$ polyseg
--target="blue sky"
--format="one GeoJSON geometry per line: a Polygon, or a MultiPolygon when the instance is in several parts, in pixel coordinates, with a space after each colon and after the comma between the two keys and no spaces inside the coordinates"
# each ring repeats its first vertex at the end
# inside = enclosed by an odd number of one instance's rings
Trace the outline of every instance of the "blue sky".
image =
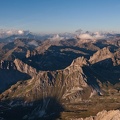
{"type": "Polygon", "coordinates": [[[49,33],[60,32],[73,32],[80,28],[84,30],[97,31],[101,31],[101,30],[105,31],[107,30],[120,31],[120,0],[0,0],[0,29],[18,29],[29,30],[33,32],[45,32],[49,33]]]}

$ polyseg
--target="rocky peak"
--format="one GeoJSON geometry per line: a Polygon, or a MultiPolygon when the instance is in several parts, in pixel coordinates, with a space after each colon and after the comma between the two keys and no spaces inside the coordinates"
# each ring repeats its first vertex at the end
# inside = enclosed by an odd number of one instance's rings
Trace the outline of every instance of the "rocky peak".
{"type": "Polygon", "coordinates": [[[109,48],[108,47],[104,47],[104,48],[99,50],[94,54],[93,55],[90,59],[91,60],[89,60],[91,64],[92,62],[92,64],[106,59],[108,58],[112,58],[113,56],[113,54],[111,53],[109,48]]]}
{"type": "MultiPolygon", "coordinates": [[[[85,66],[89,66],[90,65],[88,60],[86,58],[82,57],[77,57],[79,58],[74,59],[70,66],[69,66],[63,70],[65,71],[69,71],[67,73],[69,73],[70,74],[75,72],[78,71],[83,74],[83,70],[82,67],[85,66]]],[[[65,72],[65,73],[66,73],[66,72],[65,72]]]]}
{"type": "Polygon", "coordinates": [[[79,67],[85,66],[89,66],[89,63],[87,59],[83,57],[79,57],[74,60],[73,61],[71,65],[74,66],[81,66],[79,67]]]}
{"type": "Polygon", "coordinates": [[[85,66],[89,66],[89,62],[86,58],[82,57],[77,57],[79,58],[74,59],[70,66],[69,66],[65,69],[68,69],[73,72],[74,71],[80,70],[81,69],[82,71],[82,67],[85,66]]]}

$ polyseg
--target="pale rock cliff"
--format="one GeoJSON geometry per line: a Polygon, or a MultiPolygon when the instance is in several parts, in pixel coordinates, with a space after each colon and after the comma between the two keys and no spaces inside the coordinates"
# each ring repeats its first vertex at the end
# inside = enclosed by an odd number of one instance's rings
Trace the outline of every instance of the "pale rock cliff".
{"type": "Polygon", "coordinates": [[[100,112],[95,116],[93,116],[85,118],[71,119],[74,120],[120,120],[120,111],[118,110],[112,110],[108,111],[104,110],[100,112]]]}

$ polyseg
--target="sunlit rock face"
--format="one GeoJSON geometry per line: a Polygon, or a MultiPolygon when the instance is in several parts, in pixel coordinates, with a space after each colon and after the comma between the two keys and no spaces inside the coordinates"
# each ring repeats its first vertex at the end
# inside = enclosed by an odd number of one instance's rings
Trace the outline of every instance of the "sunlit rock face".
{"type": "Polygon", "coordinates": [[[20,60],[19,59],[15,59],[14,62],[15,65],[17,70],[21,72],[26,73],[32,76],[36,75],[37,73],[36,69],[32,67],[27,64],[26,64],[20,60]]]}
{"type": "Polygon", "coordinates": [[[85,118],[71,119],[74,120],[119,120],[120,118],[120,111],[118,110],[112,110],[108,111],[104,110],[100,112],[95,116],[93,116],[85,118]]]}

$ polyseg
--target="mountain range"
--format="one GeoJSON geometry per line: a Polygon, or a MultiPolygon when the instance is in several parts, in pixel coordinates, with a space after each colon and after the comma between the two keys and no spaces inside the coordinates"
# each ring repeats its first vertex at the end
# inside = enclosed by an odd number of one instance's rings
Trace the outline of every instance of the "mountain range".
{"type": "MultiPolygon", "coordinates": [[[[85,117],[95,116],[95,115],[99,116],[97,120],[101,120],[98,112],[102,111],[106,114],[108,113],[102,110],[118,110],[117,113],[119,113],[120,105],[119,98],[120,100],[120,34],[111,32],[95,32],[95,33],[87,31],[82,33],[80,29],[74,33],[55,34],[43,35],[35,35],[28,31],[20,31],[8,32],[0,32],[1,39],[0,40],[0,106],[0,119],[7,120],[61,120],[77,120],[75,119],[84,120],[93,120],[93,117],[87,118],[85,117]]],[[[118,117],[119,120],[119,114],[118,117]]]]}
{"type": "Polygon", "coordinates": [[[81,29],[77,30],[74,32],[68,33],[70,32],[60,33],[36,33],[38,34],[28,31],[29,30],[24,31],[26,30],[18,30],[12,29],[10,30],[0,29],[0,41],[5,42],[11,42],[16,39],[19,38],[33,39],[38,40],[44,40],[49,39],[54,40],[69,39],[77,37],[77,38],[84,39],[101,39],[113,37],[118,36],[120,36],[120,33],[118,32],[111,31],[107,32],[99,31],[99,32],[83,31],[81,29]]]}

